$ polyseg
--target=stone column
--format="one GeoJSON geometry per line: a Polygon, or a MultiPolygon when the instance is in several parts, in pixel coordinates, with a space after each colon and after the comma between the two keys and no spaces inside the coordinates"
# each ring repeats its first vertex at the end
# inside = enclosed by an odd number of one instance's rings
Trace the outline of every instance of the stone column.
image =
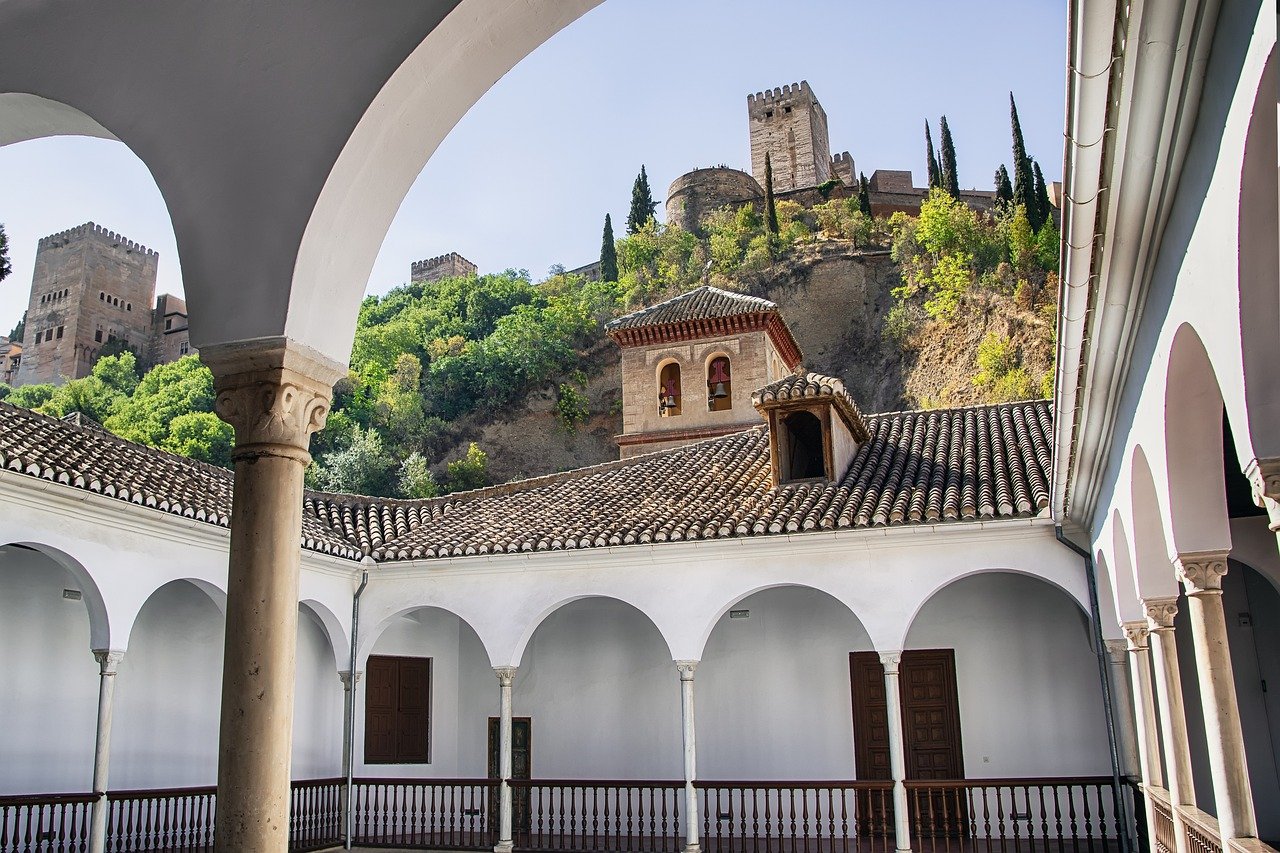
{"type": "Polygon", "coordinates": [[[217,414],[235,428],[234,472],[221,708],[215,848],[220,853],[286,853],[289,833],[290,775],[304,469],[309,463],[309,436],[325,425],[333,384],[346,370],[301,346],[281,340],[202,348],[201,358],[213,371],[217,414]]]}
{"type": "MultiPolygon", "coordinates": [[[[1123,622],[1122,627],[1127,637],[1134,709],[1137,725],[1137,750],[1143,789],[1164,787],[1155,704],[1152,692],[1152,677],[1149,653],[1149,630],[1145,621],[1123,622]]],[[[1147,794],[1143,799],[1148,837],[1153,838],[1155,822],[1152,798],[1147,794]]]]}
{"type": "Polygon", "coordinates": [[[1188,853],[1179,806],[1195,806],[1195,800],[1186,720],[1173,622],[1177,612],[1177,597],[1143,599],[1148,625],[1156,691],[1158,699],[1165,765],[1175,828],[1177,853],[1188,853]]]}
{"type": "Polygon", "coordinates": [[[1129,682],[1128,673],[1128,644],[1126,640],[1104,640],[1111,669],[1111,680],[1113,685],[1114,717],[1116,723],[1118,743],[1124,776],[1137,778],[1141,773],[1137,742],[1136,720],[1133,705],[1124,698],[1132,694],[1132,690],[1124,689],[1129,682]]]}
{"type": "Polygon", "coordinates": [[[902,717],[902,707],[899,674],[902,652],[884,652],[880,656],[884,669],[887,725],[890,754],[891,775],[893,780],[893,807],[896,850],[900,853],[910,853],[910,833],[908,815],[908,801],[905,785],[906,769],[902,717]]]}
{"type": "Polygon", "coordinates": [[[512,742],[512,686],[517,667],[495,667],[494,671],[500,682],[499,757],[499,811],[500,819],[498,843],[494,847],[495,853],[511,853],[513,846],[513,802],[510,782],[513,771],[512,742]]]}
{"type": "Polygon", "coordinates": [[[678,660],[676,664],[680,676],[681,694],[683,746],[683,757],[686,805],[685,814],[686,824],[684,853],[700,853],[699,814],[696,791],[694,784],[696,777],[696,755],[694,697],[693,689],[694,673],[698,664],[697,660],[678,660]]]}
{"type": "Polygon", "coordinates": [[[95,798],[93,805],[89,847],[90,853],[104,853],[107,833],[108,803],[106,796],[108,784],[110,753],[110,740],[112,723],[114,690],[118,667],[124,655],[123,650],[94,650],[93,654],[100,667],[100,677],[92,788],[95,798]]]}
{"type": "Polygon", "coordinates": [[[1266,510],[1269,518],[1269,527],[1280,539],[1280,458],[1258,459],[1254,458],[1246,467],[1244,473],[1251,483],[1253,499],[1256,505],[1266,510]]]}
{"type": "Polygon", "coordinates": [[[338,675],[343,686],[344,696],[344,713],[342,739],[342,772],[343,784],[340,794],[340,806],[343,819],[343,836],[346,849],[350,849],[354,826],[354,816],[351,800],[351,782],[353,775],[353,733],[352,726],[355,710],[355,694],[356,686],[363,675],[362,671],[356,671],[353,678],[351,670],[340,670],[338,675]]]}
{"type": "Polygon", "coordinates": [[[1204,552],[1180,555],[1176,562],[1177,573],[1185,589],[1193,637],[1197,672],[1217,815],[1224,848],[1229,839],[1257,837],[1257,830],[1229,646],[1222,597],[1222,579],[1227,571],[1227,552],[1204,552]]]}

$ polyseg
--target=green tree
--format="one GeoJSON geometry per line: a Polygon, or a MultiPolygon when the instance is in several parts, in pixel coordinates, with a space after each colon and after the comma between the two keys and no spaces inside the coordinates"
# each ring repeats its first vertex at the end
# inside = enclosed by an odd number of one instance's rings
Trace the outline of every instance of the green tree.
{"type": "Polygon", "coordinates": [[[942,186],[953,198],[959,198],[959,185],[955,149],[951,132],[945,114],[941,119],[940,125],[941,139],[941,159],[940,163],[942,186]]]}
{"type": "Polygon", "coordinates": [[[26,312],[24,311],[23,316],[11,331],[8,336],[11,341],[15,341],[21,343],[25,332],[26,312]]]}
{"type": "Polygon", "coordinates": [[[125,439],[159,448],[168,436],[171,423],[181,415],[193,412],[213,412],[214,392],[212,374],[200,361],[197,355],[191,354],[171,363],[156,366],[143,377],[130,397],[121,400],[112,415],[103,422],[108,430],[125,439]]]}
{"type": "Polygon", "coordinates": [[[112,357],[127,353],[132,357],[134,368],[139,379],[146,371],[147,367],[141,355],[135,347],[120,338],[112,338],[99,349],[97,358],[112,357]]]}
{"type": "Polygon", "coordinates": [[[766,209],[766,224],[769,232],[775,235],[779,233],[779,228],[774,191],[772,166],[770,153],[766,150],[765,157],[765,187],[766,209]]]}
{"type": "Polygon", "coordinates": [[[0,401],[6,400],[13,391],[12,387],[7,384],[0,382],[0,401]]]}
{"type": "Polygon", "coordinates": [[[398,478],[399,492],[402,497],[412,499],[424,499],[436,497],[440,494],[439,486],[435,480],[427,460],[421,453],[414,451],[401,463],[398,478]]]}
{"type": "Polygon", "coordinates": [[[1051,220],[1052,210],[1044,177],[1038,162],[1033,161],[1034,186],[1037,210],[1037,232],[1047,222],[1051,220]]]}
{"type": "Polygon", "coordinates": [[[654,215],[657,205],[653,198],[644,164],[633,185],[631,204],[627,222],[627,231],[629,235],[636,234],[654,215]]]}
{"type": "Polygon", "coordinates": [[[125,397],[98,378],[93,376],[71,380],[56,388],[50,398],[36,409],[41,413],[60,418],[75,413],[79,413],[101,423],[111,415],[125,397]]]}
{"type": "Polygon", "coordinates": [[[199,461],[227,468],[232,468],[231,454],[234,444],[234,431],[231,426],[210,412],[190,412],[175,417],[169,426],[168,436],[160,443],[164,450],[199,461]]]}
{"type": "Polygon", "coordinates": [[[466,453],[462,458],[450,462],[446,464],[448,488],[450,492],[466,491],[480,488],[488,484],[487,456],[475,442],[471,442],[466,453]]]}
{"type": "Polygon", "coordinates": [[[1027,154],[1013,95],[1010,91],[1010,100],[1013,166],[1014,170],[1013,193],[1013,200],[1015,204],[1023,205],[1034,230],[1038,229],[1034,181],[1034,177],[1030,160],[1027,154]]]}
{"type": "Polygon", "coordinates": [[[604,224],[600,257],[601,280],[607,282],[616,282],[618,278],[618,266],[615,239],[610,214],[606,213],[604,224]]]}
{"type": "Polygon", "coordinates": [[[4,224],[0,222],[0,281],[2,281],[10,275],[12,270],[9,253],[9,243],[4,224]]]}
{"type": "Polygon", "coordinates": [[[55,385],[48,383],[26,385],[13,389],[6,399],[9,404],[30,409],[35,409],[44,404],[52,397],[55,391],[55,385]]]}
{"type": "Polygon", "coordinates": [[[377,496],[389,496],[396,484],[394,474],[395,464],[386,452],[380,434],[374,429],[363,430],[357,427],[353,431],[349,445],[342,450],[330,454],[308,471],[311,486],[322,491],[377,496]]]}
{"type": "Polygon", "coordinates": [[[139,384],[140,378],[138,372],[136,359],[132,352],[125,352],[112,356],[99,356],[91,371],[91,376],[99,379],[106,385],[124,396],[132,395],[139,384]]]}
{"type": "Polygon", "coordinates": [[[1008,172],[1004,164],[1001,164],[996,171],[995,176],[995,193],[997,203],[1007,204],[1012,202],[1013,198],[1013,189],[1008,172]]]}
{"type": "Polygon", "coordinates": [[[869,190],[869,183],[864,173],[859,172],[859,188],[857,201],[859,210],[864,216],[869,218],[872,217],[869,190]]]}
{"type": "Polygon", "coordinates": [[[928,120],[926,120],[925,125],[927,169],[928,186],[930,189],[937,188],[942,186],[942,176],[938,160],[936,156],[934,147],[931,136],[931,132],[928,120]]]}

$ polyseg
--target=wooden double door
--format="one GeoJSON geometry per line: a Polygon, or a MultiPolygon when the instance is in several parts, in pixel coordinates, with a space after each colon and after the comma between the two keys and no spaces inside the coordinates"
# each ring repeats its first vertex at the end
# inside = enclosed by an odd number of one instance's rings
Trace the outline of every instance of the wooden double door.
{"type": "MultiPolygon", "coordinates": [[[[531,719],[527,717],[512,717],[512,780],[527,780],[531,778],[531,719]]],[[[530,813],[529,790],[525,788],[515,788],[512,792],[512,828],[514,833],[527,833],[530,828],[530,813]]],[[[496,780],[500,778],[500,721],[498,717],[490,717],[488,721],[488,778],[496,780]]],[[[496,821],[497,815],[497,792],[495,788],[491,796],[493,805],[491,813],[496,821]]]]}
{"type": "MultiPolygon", "coordinates": [[[[907,780],[964,779],[964,773],[954,649],[931,649],[904,651],[898,670],[902,704],[902,726],[907,780]]],[[[861,780],[888,780],[892,778],[889,753],[889,731],[883,666],[876,652],[855,652],[850,655],[851,683],[856,776],[861,780]]],[[[922,818],[947,813],[946,827],[933,827],[940,832],[965,824],[962,816],[953,814],[954,804],[934,802],[923,796],[911,798],[911,826],[917,826],[916,806],[918,801],[922,818]]],[[[864,831],[891,823],[878,814],[878,802],[864,826],[864,831]]]]}

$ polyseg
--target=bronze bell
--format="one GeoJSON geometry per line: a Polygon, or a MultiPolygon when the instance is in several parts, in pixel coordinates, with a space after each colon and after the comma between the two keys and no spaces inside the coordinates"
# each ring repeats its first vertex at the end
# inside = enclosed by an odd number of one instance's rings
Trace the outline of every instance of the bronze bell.
{"type": "Polygon", "coordinates": [[[714,387],[712,397],[717,398],[722,398],[727,396],[727,393],[724,382],[717,382],[714,387]]]}

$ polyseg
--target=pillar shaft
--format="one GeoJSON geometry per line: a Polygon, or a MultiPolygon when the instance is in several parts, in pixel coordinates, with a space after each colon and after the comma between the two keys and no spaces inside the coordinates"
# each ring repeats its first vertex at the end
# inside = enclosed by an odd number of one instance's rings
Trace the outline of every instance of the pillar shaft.
{"type": "Polygon", "coordinates": [[[1133,690],[1125,690],[1129,682],[1127,644],[1125,640],[1105,640],[1111,672],[1111,680],[1114,687],[1113,693],[1114,713],[1121,756],[1121,764],[1125,777],[1137,777],[1141,775],[1135,707],[1125,697],[1132,694],[1133,690]]]}
{"type": "Polygon", "coordinates": [[[500,683],[499,754],[499,839],[494,853],[509,853],[513,848],[513,802],[510,782],[513,771],[512,742],[512,715],[513,711],[512,686],[516,670],[516,667],[497,667],[493,669],[500,683]]]}
{"type": "Polygon", "coordinates": [[[1179,577],[1185,587],[1195,651],[1196,665],[1219,828],[1224,842],[1230,839],[1256,837],[1257,831],[1239,710],[1227,637],[1221,585],[1227,570],[1226,553],[1180,555],[1177,564],[1179,577]]]}
{"type": "Polygon", "coordinates": [[[676,661],[680,677],[681,693],[683,757],[686,809],[685,842],[684,853],[700,853],[699,819],[699,811],[695,786],[696,774],[696,751],[694,697],[694,673],[699,661],[687,660],[676,661]]]}
{"type": "Polygon", "coordinates": [[[351,798],[353,771],[353,746],[352,742],[355,694],[356,686],[362,675],[361,671],[342,670],[338,673],[344,692],[344,707],[342,761],[342,777],[344,781],[340,794],[340,806],[343,819],[343,836],[345,849],[351,849],[354,826],[354,810],[351,798]]]}
{"type": "Polygon", "coordinates": [[[1177,598],[1153,598],[1144,600],[1150,637],[1150,646],[1153,659],[1154,682],[1158,699],[1165,765],[1178,853],[1188,853],[1180,806],[1195,806],[1195,799],[1188,736],[1179,665],[1173,625],[1177,610],[1177,598]]]}
{"type": "Polygon", "coordinates": [[[324,426],[333,384],[340,374],[333,366],[292,344],[273,342],[249,347],[215,347],[202,350],[202,357],[215,374],[216,413],[235,428],[236,440],[220,729],[215,849],[219,853],[286,853],[289,834],[290,775],[304,469],[311,459],[307,451],[310,434],[324,426]]]}
{"type": "MultiPolygon", "coordinates": [[[[1131,674],[1130,678],[1137,729],[1137,753],[1144,792],[1152,788],[1164,788],[1160,749],[1159,733],[1156,720],[1157,713],[1152,692],[1152,679],[1149,650],[1149,630],[1145,621],[1130,621],[1122,625],[1127,638],[1131,674]]],[[[1148,838],[1154,853],[1155,816],[1153,799],[1148,792],[1143,799],[1148,838]]]]}
{"type": "Polygon", "coordinates": [[[893,807],[896,848],[899,853],[907,853],[910,849],[910,833],[908,815],[908,802],[905,784],[906,772],[905,749],[902,722],[902,708],[899,673],[902,652],[882,653],[880,657],[884,668],[886,704],[886,713],[890,754],[890,767],[893,780],[893,807]]]}
{"type": "Polygon", "coordinates": [[[104,853],[106,844],[108,809],[109,805],[106,796],[109,778],[110,742],[113,712],[114,687],[119,664],[125,652],[112,650],[95,650],[94,655],[100,666],[100,677],[93,773],[93,791],[95,798],[92,809],[89,853],[104,853]]]}

